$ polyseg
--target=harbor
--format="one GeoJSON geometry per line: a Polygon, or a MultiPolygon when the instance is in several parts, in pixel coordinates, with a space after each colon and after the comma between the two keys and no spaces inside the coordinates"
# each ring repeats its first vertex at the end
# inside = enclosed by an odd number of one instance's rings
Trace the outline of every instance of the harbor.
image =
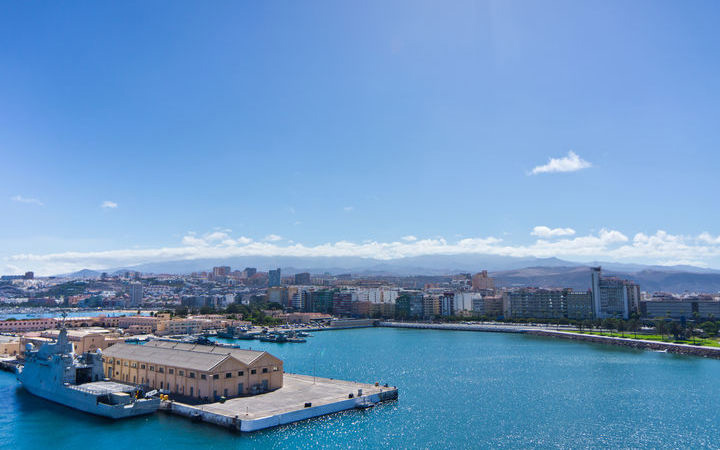
{"type": "MultiPolygon", "coordinates": [[[[293,374],[318,374],[318,378],[363,381],[374,386],[375,381],[400,388],[398,401],[384,401],[369,409],[352,409],[251,432],[231,432],[229,425],[218,425],[165,411],[124,422],[114,422],[65,407],[25,393],[11,373],[0,372],[0,435],[5,449],[26,450],[41,448],[83,448],[91,436],[94,446],[138,445],[186,450],[211,446],[218,450],[245,448],[422,448],[457,441],[476,448],[505,447],[520,448],[555,447],[574,448],[580,440],[590,447],[617,448],[697,448],[711,446],[706,439],[719,433],[720,414],[714,406],[718,399],[716,380],[720,373],[718,361],[607,345],[582,345],[563,339],[537,338],[515,333],[470,333],[381,327],[318,333],[302,345],[263,343],[262,348],[283,359],[289,380],[293,374]],[[598,429],[598,416],[605,426],[598,429]],[[634,433],[641,426],[646,433],[634,433]],[[637,400],[637,391],[645,393],[637,400]]],[[[241,401],[272,398],[273,392],[226,401],[243,421],[241,401]]],[[[294,410],[304,410],[304,396],[298,396],[294,410]]],[[[211,402],[214,413],[224,405],[211,402]]],[[[261,416],[249,403],[247,412],[261,416]]],[[[343,389],[334,401],[352,391],[343,389]]],[[[260,405],[268,412],[276,408],[271,405],[260,405]]]]}
{"type": "MultiPolygon", "coordinates": [[[[64,327],[55,342],[47,342],[36,349],[29,343],[24,364],[17,369],[17,379],[26,391],[36,396],[78,410],[112,419],[119,419],[157,412],[159,408],[169,413],[243,432],[251,432],[352,409],[368,409],[382,402],[399,398],[397,388],[375,382],[371,384],[285,373],[282,360],[265,351],[242,349],[235,345],[206,345],[169,339],[153,340],[143,344],[118,343],[105,350],[76,354],[64,327]]],[[[287,342],[284,334],[272,333],[275,339],[260,340],[272,344],[287,342]]],[[[291,339],[300,339],[293,331],[291,339]]]]}

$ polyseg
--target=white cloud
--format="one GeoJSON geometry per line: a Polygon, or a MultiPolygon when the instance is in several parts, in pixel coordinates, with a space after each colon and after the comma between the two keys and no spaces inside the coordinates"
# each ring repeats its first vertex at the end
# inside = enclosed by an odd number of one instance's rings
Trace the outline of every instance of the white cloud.
{"type": "Polygon", "coordinates": [[[406,235],[408,236],[403,236],[401,239],[407,242],[412,242],[417,240],[418,238],[412,235],[406,235]]]}
{"type": "Polygon", "coordinates": [[[24,197],[20,195],[16,195],[16,196],[11,197],[11,200],[15,202],[29,204],[34,204],[40,206],[44,206],[44,203],[39,200],[39,199],[27,197],[24,197]]]}
{"type": "Polygon", "coordinates": [[[182,239],[182,244],[191,247],[207,247],[213,245],[229,246],[246,245],[252,242],[252,239],[242,236],[238,238],[232,238],[224,231],[214,231],[216,232],[206,233],[202,237],[198,237],[195,232],[188,232],[182,239]]]}
{"type": "Polygon", "coordinates": [[[535,167],[529,173],[533,175],[544,173],[572,172],[591,167],[591,163],[582,159],[575,153],[570,150],[567,156],[560,158],[551,158],[547,164],[535,167]]]}
{"type": "Polygon", "coordinates": [[[112,201],[106,200],[107,201],[103,201],[101,205],[100,204],[101,208],[108,209],[114,209],[118,207],[118,205],[117,203],[112,201]]]}
{"type": "Polygon", "coordinates": [[[559,236],[567,236],[575,234],[575,230],[571,228],[554,228],[552,229],[546,226],[536,226],[531,233],[531,235],[536,236],[543,238],[547,238],[559,236]]]}
{"type": "Polygon", "coordinates": [[[222,231],[215,231],[204,236],[204,240],[209,243],[226,240],[230,238],[230,236],[226,233],[222,231]]]}
{"type": "Polygon", "coordinates": [[[354,207],[352,206],[346,206],[342,209],[346,212],[350,212],[354,210],[354,207]]]}
{"type": "Polygon", "coordinates": [[[706,232],[702,232],[698,237],[699,240],[705,243],[710,244],[716,245],[720,244],[720,236],[715,237],[706,232]]]}
{"type": "Polygon", "coordinates": [[[698,266],[707,266],[720,260],[720,241],[708,243],[708,235],[689,236],[673,235],[661,230],[653,234],[637,233],[631,239],[618,230],[603,229],[596,233],[572,237],[552,236],[552,240],[540,236],[535,242],[525,245],[513,244],[496,237],[464,238],[451,242],[441,237],[426,239],[406,239],[414,236],[407,236],[394,242],[382,242],[371,240],[357,242],[341,241],[308,245],[287,241],[281,244],[282,236],[268,235],[264,241],[255,241],[246,237],[233,237],[222,231],[214,231],[201,236],[192,232],[185,233],[179,246],[156,248],[135,248],[90,252],[69,252],[46,254],[16,254],[0,260],[0,268],[6,273],[16,273],[21,268],[45,275],[69,272],[84,268],[101,269],[164,261],[223,258],[246,256],[347,257],[358,257],[382,260],[425,255],[446,255],[479,254],[521,257],[555,257],[578,261],[609,260],[652,264],[691,263],[698,266]]]}

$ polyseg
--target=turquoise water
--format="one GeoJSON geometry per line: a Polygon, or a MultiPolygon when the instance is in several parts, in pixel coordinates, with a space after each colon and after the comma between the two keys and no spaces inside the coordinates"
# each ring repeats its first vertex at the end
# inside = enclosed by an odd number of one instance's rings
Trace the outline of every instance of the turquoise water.
{"type": "Polygon", "coordinates": [[[16,449],[116,448],[129,445],[144,448],[192,449],[201,446],[208,449],[326,447],[420,447],[424,448],[471,447],[719,447],[720,419],[717,384],[720,379],[720,361],[521,335],[444,331],[385,329],[362,329],[317,332],[304,344],[280,344],[252,342],[253,349],[266,349],[284,359],[286,371],[329,377],[397,385],[400,390],[400,400],[365,411],[351,411],[248,435],[235,434],[223,429],[164,414],[118,422],[97,418],[35,398],[17,388],[13,375],[1,372],[0,380],[0,447],[16,449]]]}

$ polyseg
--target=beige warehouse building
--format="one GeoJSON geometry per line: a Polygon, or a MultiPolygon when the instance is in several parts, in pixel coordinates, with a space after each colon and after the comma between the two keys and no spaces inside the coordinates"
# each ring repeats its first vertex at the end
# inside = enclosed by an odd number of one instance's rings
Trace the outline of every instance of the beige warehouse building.
{"type": "Polygon", "coordinates": [[[146,385],[154,389],[168,390],[172,394],[211,401],[215,401],[221,397],[231,398],[241,395],[252,395],[277,389],[283,386],[283,361],[266,352],[160,341],[152,341],[144,345],[117,344],[110,347],[103,352],[104,371],[110,379],[128,383],[146,385]]]}

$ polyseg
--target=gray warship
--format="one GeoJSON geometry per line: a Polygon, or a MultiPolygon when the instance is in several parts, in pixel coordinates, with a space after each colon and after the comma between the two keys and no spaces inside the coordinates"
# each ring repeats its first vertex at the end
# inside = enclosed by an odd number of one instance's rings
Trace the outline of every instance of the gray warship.
{"type": "Polygon", "coordinates": [[[155,412],[160,407],[160,398],[148,396],[139,388],[132,386],[105,380],[103,374],[102,354],[100,350],[77,355],[74,352],[72,343],[68,340],[66,329],[62,328],[55,343],[45,343],[36,350],[32,344],[28,344],[25,354],[25,364],[18,372],[17,377],[27,391],[36,396],[85,412],[114,419],[126,418],[155,412]]]}

